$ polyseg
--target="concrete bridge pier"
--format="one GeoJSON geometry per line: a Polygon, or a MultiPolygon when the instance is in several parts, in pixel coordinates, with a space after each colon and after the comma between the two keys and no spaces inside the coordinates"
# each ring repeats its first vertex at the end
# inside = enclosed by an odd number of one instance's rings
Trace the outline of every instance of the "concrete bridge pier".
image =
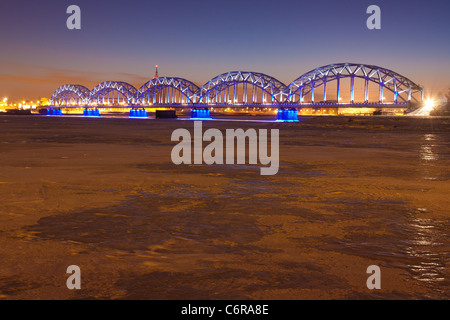
{"type": "Polygon", "coordinates": [[[100,110],[96,108],[85,108],[83,112],[83,115],[86,117],[100,117],[100,110]]]}
{"type": "Polygon", "coordinates": [[[280,108],[278,111],[277,116],[277,120],[275,121],[284,122],[299,122],[297,109],[293,108],[280,108]]]}
{"type": "Polygon", "coordinates": [[[129,117],[132,118],[148,118],[148,116],[147,112],[145,108],[134,108],[130,109],[129,117]]]}
{"type": "Polygon", "coordinates": [[[191,111],[191,119],[199,120],[203,120],[212,119],[211,117],[210,110],[209,108],[193,108],[191,111]]]}
{"type": "Polygon", "coordinates": [[[50,116],[59,116],[63,115],[62,110],[59,108],[47,108],[47,115],[50,116]]]}

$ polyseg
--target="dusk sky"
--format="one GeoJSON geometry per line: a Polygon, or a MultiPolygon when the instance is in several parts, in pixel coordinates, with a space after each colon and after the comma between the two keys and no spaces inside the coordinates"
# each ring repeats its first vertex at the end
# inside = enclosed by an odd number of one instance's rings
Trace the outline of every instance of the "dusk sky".
{"type": "Polygon", "coordinates": [[[232,70],[256,71],[268,74],[288,84],[302,74],[317,67],[337,62],[352,62],[378,65],[395,71],[424,86],[426,95],[446,92],[450,85],[450,0],[377,1],[355,0],[340,1],[260,0],[190,0],[147,1],[127,0],[82,0],[60,1],[3,0],[0,5],[0,97],[8,97],[12,100],[50,97],[56,88],[65,83],[78,84],[91,88],[100,82],[108,80],[126,81],[137,88],[153,77],[155,64],[160,65],[160,75],[182,77],[201,85],[217,75],[232,70]],[[366,8],[372,4],[381,6],[382,30],[368,30],[366,8]],[[71,3],[81,7],[81,30],[68,30],[66,9],[71,3]]]}

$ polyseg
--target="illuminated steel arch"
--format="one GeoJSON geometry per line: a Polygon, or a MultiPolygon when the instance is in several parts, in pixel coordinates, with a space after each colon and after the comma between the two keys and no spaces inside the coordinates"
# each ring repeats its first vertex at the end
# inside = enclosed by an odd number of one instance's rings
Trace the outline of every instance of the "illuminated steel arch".
{"type": "Polygon", "coordinates": [[[283,101],[279,99],[287,86],[273,77],[261,73],[241,71],[234,71],[219,75],[208,82],[199,90],[198,99],[198,103],[213,104],[251,104],[278,103],[283,101]],[[251,87],[249,91],[249,86],[251,87]]]}
{"type": "Polygon", "coordinates": [[[88,103],[90,91],[89,89],[81,85],[74,85],[68,84],[60,87],[55,91],[50,99],[50,104],[55,106],[84,105],[88,103]]]}
{"type": "Polygon", "coordinates": [[[337,85],[336,98],[339,103],[341,96],[340,80],[344,78],[351,78],[350,99],[350,103],[354,103],[355,85],[355,78],[359,78],[364,79],[364,102],[369,102],[369,82],[376,83],[379,87],[379,102],[383,102],[384,98],[383,94],[384,88],[390,91],[394,94],[394,102],[397,103],[399,99],[404,102],[413,100],[418,101],[414,94],[420,93],[420,100],[423,100],[423,88],[413,82],[407,78],[391,70],[372,65],[349,63],[338,63],[317,68],[309,72],[304,74],[292,82],[282,94],[286,99],[286,103],[301,103],[307,94],[311,94],[311,102],[314,103],[314,95],[316,88],[323,86],[323,100],[327,103],[327,84],[332,81],[336,81],[337,85]]]}
{"type": "Polygon", "coordinates": [[[89,98],[89,105],[130,105],[135,103],[135,98],[137,91],[135,87],[125,82],[109,81],[101,83],[92,89],[89,98]]]}
{"type": "Polygon", "coordinates": [[[189,104],[194,103],[197,94],[199,90],[199,87],[190,81],[182,78],[166,77],[160,77],[149,81],[142,86],[136,93],[136,104],[144,105],[157,104],[165,104],[169,105],[184,104],[189,104]]]}

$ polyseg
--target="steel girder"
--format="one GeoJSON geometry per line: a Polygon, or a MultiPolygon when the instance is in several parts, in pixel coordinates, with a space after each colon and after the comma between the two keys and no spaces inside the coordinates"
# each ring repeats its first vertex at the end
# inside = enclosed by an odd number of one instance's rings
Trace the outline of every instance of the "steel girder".
{"type": "Polygon", "coordinates": [[[168,89],[172,88],[183,95],[186,99],[186,103],[195,103],[197,93],[200,90],[199,87],[192,82],[188,80],[182,78],[168,77],[160,77],[155,79],[151,80],[146,83],[137,91],[135,99],[137,104],[144,104],[146,99],[154,98],[161,90],[168,89]]]}
{"type": "Polygon", "coordinates": [[[279,98],[281,92],[283,92],[287,88],[285,84],[270,76],[261,73],[242,71],[234,71],[219,75],[209,81],[199,90],[198,97],[198,101],[201,103],[205,103],[209,99],[213,99],[216,95],[229,87],[233,86],[237,83],[248,83],[259,88],[267,93],[277,102],[282,102],[279,98]]]}
{"type": "Polygon", "coordinates": [[[90,95],[90,90],[82,85],[72,85],[68,84],[60,87],[54,92],[50,100],[50,104],[54,105],[59,104],[57,105],[62,105],[61,101],[62,102],[67,104],[68,100],[73,96],[78,98],[80,104],[84,104],[88,103],[89,93],[90,95]]]}
{"type": "Polygon", "coordinates": [[[99,105],[103,105],[103,98],[107,96],[111,91],[116,91],[123,95],[124,102],[129,105],[135,103],[135,98],[137,91],[135,87],[125,82],[113,81],[106,81],[94,87],[89,96],[89,103],[91,104],[95,103],[99,105]]]}
{"type": "Polygon", "coordinates": [[[317,68],[301,76],[289,84],[283,95],[287,97],[285,102],[297,103],[301,102],[301,97],[304,97],[314,89],[334,80],[351,77],[364,79],[375,83],[387,89],[404,101],[416,100],[413,94],[418,92],[422,93],[424,89],[407,78],[391,70],[372,65],[368,65],[351,63],[340,63],[338,64],[333,64],[317,68]],[[292,101],[292,96],[299,94],[299,100],[292,101]],[[406,99],[400,94],[408,92],[408,99],[406,99]]]}

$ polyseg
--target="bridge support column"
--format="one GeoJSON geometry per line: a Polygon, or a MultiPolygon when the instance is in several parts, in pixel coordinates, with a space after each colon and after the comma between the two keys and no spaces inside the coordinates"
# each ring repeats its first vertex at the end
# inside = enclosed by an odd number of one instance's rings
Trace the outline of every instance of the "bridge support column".
{"type": "Polygon", "coordinates": [[[379,98],[379,102],[382,103],[383,101],[383,90],[384,84],[380,84],[379,98]]]}
{"type": "Polygon", "coordinates": [[[337,101],[339,104],[340,100],[340,78],[338,74],[337,79],[337,101]]]}
{"type": "Polygon", "coordinates": [[[327,100],[327,79],[325,76],[324,81],[324,96],[323,101],[326,102],[327,100]]]}
{"type": "Polygon", "coordinates": [[[282,122],[299,122],[298,115],[298,111],[294,108],[290,109],[280,108],[278,111],[277,116],[277,120],[275,121],[282,122]]]}
{"type": "Polygon", "coordinates": [[[200,119],[204,120],[211,119],[212,119],[211,117],[210,110],[207,108],[201,109],[193,108],[191,111],[191,119],[197,120],[200,119]]]}
{"type": "Polygon", "coordinates": [[[243,103],[246,104],[247,102],[247,84],[245,81],[243,84],[243,103]]]}
{"type": "Polygon", "coordinates": [[[351,77],[351,100],[350,98],[352,105],[354,102],[354,91],[355,77],[353,74],[351,77]]]}
{"type": "Polygon", "coordinates": [[[367,77],[365,80],[365,102],[368,103],[369,101],[369,80],[367,77]]]}

